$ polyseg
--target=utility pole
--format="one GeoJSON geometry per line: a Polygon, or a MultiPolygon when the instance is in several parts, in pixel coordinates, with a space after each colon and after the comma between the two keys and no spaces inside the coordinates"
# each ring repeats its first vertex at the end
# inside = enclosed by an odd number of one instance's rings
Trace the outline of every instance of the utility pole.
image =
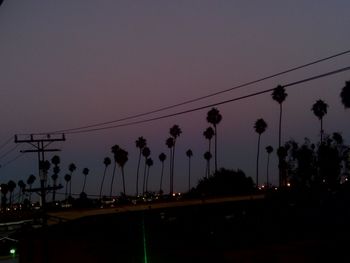
{"type": "Polygon", "coordinates": [[[36,188],[31,190],[33,192],[38,192],[41,197],[41,202],[43,214],[43,223],[46,224],[46,218],[45,214],[46,210],[46,192],[49,190],[59,189],[63,186],[46,187],[47,177],[47,169],[45,169],[45,152],[57,152],[61,150],[59,149],[46,148],[54,142],[65,141],[65,136],[62,132],[62,134],[57,134],[35,135],[30,135],[28,140],[28,136],[19,135],[15,135],[15,143],[26,143],[32,146],[35,149],[25,150],[20,152],[25,153],[38,153],[38,161],[40,184],[40,188],[36,188]],[[19,138],[24,137],[26,138],[19,138]]]}

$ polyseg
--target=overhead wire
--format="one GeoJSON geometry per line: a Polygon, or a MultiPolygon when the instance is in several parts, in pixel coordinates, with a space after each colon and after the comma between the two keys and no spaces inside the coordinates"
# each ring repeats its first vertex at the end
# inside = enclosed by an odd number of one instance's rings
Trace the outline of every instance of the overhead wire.
{"type": "Polygon", "coordinates": [[[350,50],[345,50],[347,51],[340,52],[333,55],[318,59],[308,63],[285,70],[274,74],[263,77],[258,79],[240,84],[233,87],[212,93],[199,97],[174,104],[156,109],[141,113],[133,115],[128,116],[114,120],[92,124],[78,127],[74,128],[57,130],[52,132],[34,133],[39,135],[43,134],[52,133],[50,134],[57,133],[67,133],[72,131],[83,130],[95,127],[103,126],[114,123],[120,122],[137,118],[142,117],[174,108],[192,103],[199,101],[225,93],[245,87],[270,79],[304,68],[341,56],[348,54],[350,50]]]}

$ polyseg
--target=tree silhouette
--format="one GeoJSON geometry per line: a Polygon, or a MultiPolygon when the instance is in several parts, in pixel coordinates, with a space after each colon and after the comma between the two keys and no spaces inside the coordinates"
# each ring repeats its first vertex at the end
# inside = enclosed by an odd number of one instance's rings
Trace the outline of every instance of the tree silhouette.
{"type": "Polygon", "coordinates": [[[270,185],[269,178],[269,169],[270,155],[273,151],[273,147],[269,145],[269,146],[266,147],[266,151],[268,156],[267,157],[267,173],[266,173],[267,187],[271,186],[270,185]]]}
{"type": "MultiPolygon", "coordinates": [[[[58,175],[60,171],[59,165],[60,163],[60,157],[56,155],[52,157],[51,162],[54,165],[53,170],[53,175],[51,177],[53,181],[53,187],[55,187],[57,186],[57,183],[58,175]]],[[[54,188],[52,194],[52,200],[54,203],[56,194],[56,189],[54,188]]]]}
{"type": "Polygon", "coordinates": [[[327,114],[327,110],[328,106],[323,100],[317,100],[313,105],[311,109],[316,117],[320,120],[320,142],[322,145],[323,139],[323,132],[324,134],[323,127],[323,117],[327,114]]]}
{"type": "Polygon", "coordinates": [[[147,168],[147,172],[146,185],[146,192],[148,192],[148,183],[150,171],[150,167],[153,166],[153,162],[152,158],[148,158],[146,161],[147,168]]]}
{"type": "Polygon", "coordinates": [[[162,184],[164,171],[164,162],[166,159],[166,155],[163,153],[162,152],[159,156],[159,160],[161,161],[161,169],[160,184],[159,193],[162,193],[163,192],[162,188],[162,184]]]}
{"type": "Polygon", "coordinates": [[[66,174],[64,177],[65,182],[66,180],[66,185],[65,198],[67,201],[68,189],[68,185],[69,185],[71,180],[71,176],[70,174],[66,174]]]}
{"type": "MultiPolygon", "coordinates": [[[[279,122],[279,129],[278,144],[278,148],[282,147],[281,146],[281,141],[282,133],[281,129],[282,125],[282,118],[283,106],[282,108],[283,103],[287,97],[288,95],[285,91],[284,87],[280,85],[279,85],[273,90],[272,95],[272,99],[278,103],[280,107],[279,122]]],[[[281,162],[280,158],[279,160],[279,185],[282,186],[284,181],[285,181],[282,177],[281,162]]]]}
{"type": "Polygon", "coordinates": [[[189,149],[186,151],[186,155],[188,158],[188,188],[189,190],[188,189],[189,193],[191,189],[191,158],[193,155],[193,153],[191,149],[189,149]]]}
{"type": "Polygon", "coordinates": [[[70,171],[69,188],[69,196],[72,196],[72,180],[74,171],[77,169],[76,165],[74,163],[70,163],[72,164],[69,164],[68,170],[70,171]]]}
{"type": "Polygon", "coordinates": [[[173,161],[172,163],[173,157],[173,149],[172,149],[174,146],[174,139],[171,137],[170,137],[166,140],[166,144],[169,149],[170,155],[170,163],[169,161],[170,165],[169,172],[170,176],[169,183],[170,184],[169,189],[170,194],[172,194],[172,169],[173,161]]]}
{"type": "Polygon", "coordinates": [[[19,187],[19,192],[18,199],[19,201],[17,202],[22,203],[23,196],[25,191],[26,185],[23,180],[19,180],[17,184],[19,187]]]}
{"type": "Polygon", "coordinates": [[[16,184],[13,180],[9,180],[9,182],[7,183],[9,194],[10,192],[10,196],[9,203],[11,207],[13,199],[13,194],[15,187],[16,189],[16,184]]]}
{"type": "Polygon", "coordinates": [[[143,182],[143,196],[145,193],[146,182],[147,168],[147,160],[151,153],[150,149],[147,146],[143,148],[142,153],[142,154],[145,159],[144,171],[143,182]]]}
{"type": "Polygon", "coordinates": [[[114,145],[113,147],[112,145],[111,152],[113,153],[114,161],[114,165],[113,170],[111,183],[110,188],[110,195],[108,196],[112,197],[113,187],[114,180],[115,176],[116,167],[117,163],[117,155],[120,148],[119,145],[114,145]]]}
{"type": "Polygon", "coordinates": [[[28,186],[29,184],[29,202],[31,202],[31,197],[32,191],[31,193],[32,186],[36,179],[36,177],[32,174],[28,177],[27,182],[28,186]]]}
{"type": "Polygon", "coordinates": [[[85,193],[85,189],[87,177],[88,173],[89,175],[89,170],[88,168],[84,168],[82,171],[84,177],[82,190],[81,193],[85,193]]]}
{"type": "Polygon", "coordinates": [[[7,194],[9,190],[8,185],[6,184],[2,184],[1,183],[0,188],[2,195],[1,202],[2,208],[5,212],[6,211],[7,195],[7,194]]]}
{"type": "Polygon", "coordinates": [[[118,151],[117,157],[116,161],[121,169],[122,180],[123,186],[123,194],[126,195],[125,179],[124,172],[124,167],[126,163],[128,160],[128,152],[125,150],[120,148],[118,151]]]}
{"type": "Polygon", "coordinates": [[[204,158],[206,161],[206,170],[205,177],[208,178],[209,178],[210,174],[210,161],[212,157],[212,156],[211,152],[208,151],[204,153],[204,158]]]}
{"type": "Polygon", "coordinates": [[[105,166],[104,172],[103,175],[101,184],[100,189],[99,197],[101,200],[102,195],[102,191],[105,178],[107,170],[107,168],[111,163],[111,159],[109,157],[105,157],[103,162],[105,166]]]}
{"type": "Polygon", "coordinates": [[[212,108],[207,114],[207,122],[213,125],[214,129],[215,137],[215,171],[216,173],[218,169],[217,158],[217,125],[221,122],[222,118],[222,116],[217,108],[212,108]]]}
{"type": "Polygon", "coordinates": [[[171,182],[171,187],[170,192],[172,196],[174,189],[174,176],[175,158],[175,153],[176,141],[178,137],[179,137],[182,132],[179,126],[178,125],[174,125],[170,128],[169,132],[173,139],[174,145],[173,143],[172,152],[173,150],[172,157],[172,165],[171,182]]]}
{"type": "MultiPolygon", "coordinates": [[[[208,140],[208,150],[211,154],[211,141],[213,137],[215,134],[215,133],[212,127],[208,127],[203,133],[204,137],[208,140]]],[[[210,159],[209,162],[208,172],[210,175],[210,159]]]]}
{"type": "Polygon", "coordinates": [[[138,192],[139,180],[139,172],[141,157],[143,148],[146,147],[147,143],[146,139],[142,137],[139,137],[136,141],[136,147],[139,148],[139,155],[137,168],[136,179],[136,196],[138,196],[139,190],[138,192]]]}
{"type": "Polygon", "coordinates": [[[257,152],[256,170],[256,186],[259,187],[259,160],[260,146],[261,134],[264,133],[267,127],[267,123],[263,120],[265,119],[259,118],[255,123],[254,128],[256,133],[258,133],[258,137],[257,152]]]}
{"type": "Polygon", "coordinates": [[[340,95],[342,103],[343,104],[345,108],[350,108],[350,81],[346,81],[345,86],[343,87],[341,92],[340,95]]]}

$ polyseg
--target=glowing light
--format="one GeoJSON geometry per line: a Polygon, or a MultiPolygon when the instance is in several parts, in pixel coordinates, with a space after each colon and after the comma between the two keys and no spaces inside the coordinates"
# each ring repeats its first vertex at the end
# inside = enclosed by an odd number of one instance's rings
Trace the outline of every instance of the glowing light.
{"type": "Polygon", "coordinates": [[[11,250],[10,248],[10,253],[11,255],[15,255],[16,253],[16,249],[12,248],[11,250]]]}
{"type": "Polygon", "coordinates": [[[287,186],[290,187],[292,185],[289,183],[287,183],[287,186]]]}

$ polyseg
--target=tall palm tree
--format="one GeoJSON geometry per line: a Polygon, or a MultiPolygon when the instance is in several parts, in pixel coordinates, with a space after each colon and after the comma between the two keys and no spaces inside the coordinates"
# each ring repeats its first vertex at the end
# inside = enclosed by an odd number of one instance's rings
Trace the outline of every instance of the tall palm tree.
{"type": "Polygon", "coordinates": [[[141,157],[143,148],[146,147],[147,143],[146,139],[141,136],[141,137],[138,138],[135,143],[136,143],[136,147],[139,148],[139,155],[137,168],[136,181],[136,196],[138,196],[139,190],[138,192],[139,180],[139,172],[141,157]]]}
{"type": "Polygon", "coordinates": [[[83,185],[81,193],[85,193],[85,189],[87,176],[89,173],[89,169],[87,168],[83,168],[82,172],[84,177],[83,185]]]}
{"type": "Polygon", "coordinates": [[[109,157],[105,157],[103,162],[105,166],[105,167],[103,175],[101,184],[100,189],[99,197],[101,200],[102,195],[102,191],[105,178],[106,174],[107,168],[111,163],[111,159],[109,157]]]}
{"type": "Polygon", "coordinates": [[[328,106],[323,100],[319,99],[313,105],[311,109],[316,117],[320,120],[320,142],[322,145],[323,139],[323,132],[324,134],[323,127],[323,117],[327,114],[327,110],[328,106]]]}
{"type": "Polygon", "coordinates": [[[267,127],[267,123],[264,121],[265,120],[261,118],[257,120],[254,125],[255,132],[258,133],[258,138],[257,153],[256,170],[256,186],[259,187],[259,158],[260,146],[261,134],[264,133],[267,127]]]}
{"type": "Polygon", "coordinates": [[[70,174],[66,174],[64,177],[65,182],[66,180],[66,185],[65,198],[67,201],[68,193],[68,185],[69,185],[71,180],[71,176],[70,174]]]}
{"type": "Polygon", "coordinates": [[[340,94],[341,99],[342,103],[343,104],[345,108],[350,108],[350,81],[346,81],[345,85],[342,90],[340,94]]]}
{"type": "Polygon", "coordinates": [[[151,153],[150,149],[147,146],[143,148],[142,153],[142,154],[145,159],[144,171],[143,182],[143,196],[145,193],[146,180],[147,170],[147,160],[151,153]]]}
{"type": "Polygon", "coordinates": [[[163,192],[162,188],[162,184],[164,171],[164,161],[165,161],[167,156],[163,153],[162,152],[159,156],[159,160],[160,160],[162,165],[161,168],[160,184],[159,193],[162,193],[163,192]]]}
{"type": "Polygon", "coordinates": [[[15,189],[17,185],[13,180],[9,180],[9,182],[7,183],[9,194],[10,192],[10,196],[9,203],[11,207],[13,199],[13,195],[14,189],[15,189]]]}
{"type": "Polygon", "coordinates": [[[25,191],[26,185],[23,180],[19,180],[17,184],[19,187],[18,202],[21,203],[22,203],[23,196],[25,191]]]}
{"type": "Polygon", "coordinates": [[[111,151],[113,154],[114,160],[114,164],[112,178],[110,188],[110,197],[112,197],[113,187],[114,180],[115,176],[116,167],[117,163],[117,155],[120,148],[119,145],[114,145],[113,147],[112,145],[111,151]]]}
{"type": "Polygon", "coordinates": [[[191,149],[189,149],[186,151],[186,155],[188,158],[188,188],[189,190],[188,189],[189,193],[191,189],[191,158],[193,155],[193,153],[191,149]]]}
{"type": "Polygon", "coordinates": [[[179,137],[182,132],[179,126],[178,125],[174,125],[170,128],[169,132],[173,139],[174,143],[172,148],[173,152],[172,157],[172,167],[171,184],[171,194],[173,194],[174,182],[174,175],[175,151],[176,141],[178,137],[179,137]]]}
{"type": "Polygon", "coordinates": [[[270,155],[273,151],[273,147],[269,145],[269,146],[266,147],[266,151],[268,155],[267,160],[267,174],[266,179],[267,177],[266,181],[267,179],[267,187],[269,187],[269,167],[270,155]]]}
{"type": "Polygon", "coordinates": [[[76,165],[74,163],[70,163],[72,164],[69,164],[68,170],[70,171],[69,189],[69,196],[72,196],[72,180],[74,171],[77,169],[76,165]]]}
{"type": "Polygon", "coordinates": [[[51,177],[53,181],[53,186],[54,188],[52,194],[52,199],[53,203],[55,201],[56,191],[55,186],[56,188],[57,184],[58,175],[60,171],[59,165],[60,163],[60,157],[56,155],[52,157],[51,162],[54,166],[53,171],[53,175],[51,177]]]}
{"type": "MultiPolygon", "coordinates": [[[[208,140],[208,150],[211,154],[211,141],[213,137],[215,134],[214,129],[212,127],[208,127],[203,133],[204,137],[208,140]]],[[[209,175],[210,173],[210,161],[209,163],[209,175]]]]}
{"type": "Polygon", "coordinates": [[[31,197],[32,191],[31,193],[33,183],[35,182],[36,178],[32,173],[28,178],[27,181],[28,186],[29,184],[29,202],[31,202],[31,197]]]}
{"type": "Polygon", "coordinates": [[[148,192],[148,183],[150,171],[150,167],[153,166],[153,162],[152,158],[148,158],[146,161],[147,168],[147,172],[146,185],[146,192],[148,192]]]}
{"type": "Polygon", "coordinates": [[[117,156],[117,160],[116,160],[118,164],[121,169],[122,178],[123,188],[123,194],[126,195],[125,180],[124,171],[124,167],[126,163],[128,160],[128,153],[127,151],[123,149],[119,149],[117,156]]]}
{"type": "Polygon", "coordinates": [[[221,122],[222,118],[222,116],[217,108],[212,108],[207,114],[207,118],[206,118],[208,123],[212,124],[214,128],[215,138],[215,172],[219,171],[218,170],[217,155],[217,125],[221,122]]]}
{"type": "Polygon", "coordinates": [[[6,198],[8,191],[9,191],[8,186],[7,184],[2,184],[1,183],[0,188],[2,195],[1,200],[2,210],[3,208],[5,212],[6,210],[7,196],[6,198]]]}
{"type": "MultiPolygon", "coordinates": [[[[285,88],[283,86],[279,85],[273,90],[272,94],[272,99],[278,103],[280,107],[279,122],[279,129],[278,144],[278,148],[282,147],[281,146],[281,144],[282,130],[281,132],[282,124],[282,118],[283,106],[282,108],[283,103],[287,97],[289,95],[285,92],[285,88]]],[[[282,161],[279,157],[279,166],[278,164],[279,170],[279,186],[282,186],[284,181],[285,181],[282,177],[282,161]]]]}
{"type": "Polygon", "coordinates": [[[210,167],[210,161],[212,157],[212,156],[211,152],[207,151],[204,154],[204,158],[206,161],[206,170],[205,177],[208,178],[209,178],[210,174],[210,170],[209,165],[210,167]]]}
{"type": "Polygon", "coordinates": [[[170,165],[169,172],[170,176],[169,183],[170,184],[169,189],[171,195],[172,193],[172,169],[173,161],[172,163],[173,157],[173,151],[172,149],[174,145],[174,139],[173,137],[169,137],[166,141],[166,144],[169,149],[170,157],[170,163],[169,161],[170,165]]]}

